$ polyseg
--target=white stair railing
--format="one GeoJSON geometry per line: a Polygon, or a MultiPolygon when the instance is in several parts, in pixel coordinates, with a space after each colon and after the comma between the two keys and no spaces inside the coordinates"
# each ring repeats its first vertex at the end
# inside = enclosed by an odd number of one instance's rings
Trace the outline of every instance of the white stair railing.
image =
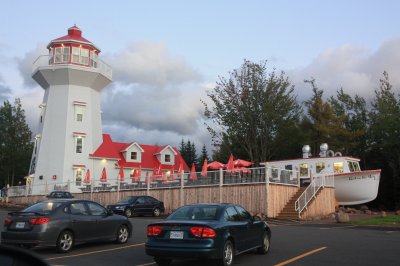
{"type": "Polygon", "coordinates": [[[334,175],[332,174],[322,174],[320,175],[315,175],[311,178],[313,179],[311,183],[310,184],[300,196],[295,203],[295,210],[298,212],[299,216],[301,212],[307,207],[309,203],[315,196],[320,189],[326,186],[329,187],[334,187],[334,175]]]}

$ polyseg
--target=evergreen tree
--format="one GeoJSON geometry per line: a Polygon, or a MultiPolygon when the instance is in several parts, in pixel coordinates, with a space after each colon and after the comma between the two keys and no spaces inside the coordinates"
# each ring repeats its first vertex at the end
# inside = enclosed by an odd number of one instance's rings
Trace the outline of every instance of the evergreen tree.
{"type": "Polygon", "coordinates": [[[6,100],[0,108],[0,179],[1,185],[7,185],[5,184],[16,185],[23,182],[23,178],[28,174],[30,161],[33,147],[32,140],[32,134],[25,120],[25,113],[22,108],[20,99],[16,99],[13,106],[6,100]]]}

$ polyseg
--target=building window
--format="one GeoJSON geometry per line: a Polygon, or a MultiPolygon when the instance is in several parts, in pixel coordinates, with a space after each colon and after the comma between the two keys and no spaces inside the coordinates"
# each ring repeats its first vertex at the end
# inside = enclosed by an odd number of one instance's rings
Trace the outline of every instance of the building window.
{"type": "Polygon", "coordinates": [[[97,68],[97,55],[94,51],[90,51],[90,66],[91,66],[95,68],[97,68]]]}
{"type": "Polygon", "coordinates": [[[82,153],[83,143],[83,138],[81,137],[77,137],[76,140],[76,153],[82,153]]]}
{"type": "Polygon", "coordinates": [[[343,173],[343,163],[341,162],[336,162],[338,163],[334,163],[334,173],[343,173]]]}
{"type": "Polygon", "coordinates": [[[131,160],[137,160],[137,152],[131,152],[131,160]]]}
{"type": "Polygon", "coordinates": [[[78,122],[82,122],[83,120],[84,107],[83,105],[75,104],[74,102],[75,106],[75,120],[78,122]]]}
{"type": "Polygon", "coordinates": [[[77,47],[72,47],[72,62],[75,63],[80,63],[80,51],[78,50],[81,50],[77,47]]]}
{"type": "Polygon", "coordinates": [[[308,164],[306,163],[302,163],[304,164],[300,164],[300,176],[304,177],[307,176],[308,176],[308,164]]]}
{"type": "Polygon", "coordinates": [[[166,154],[164,160],[166,162],[171,162],[171,155],[170,154],[166,154]]]}
{"type": "Polygon", "coordinates": [[[76,170],[75,168],[75,182],[76,186],[81,186],[82,182],[83,170],[81,168],[77,168],[76,170]]]}
{"type": "MultiPolygon", "coordinates": [[[[70,48],[68,47],[57,47],[56,49],[55,47],[54,62],[55,63],[65,63],[69,62],[70,52],[70,48]]],[[[53,56],[51,52],[50,54],[51,58],[53,56]]]]}
{"type": "Polygon", "coordinates": [[[80,49],[81,54],[79,55],[81,55],[80,62],[81,64],[88,65],[89,61],[89,50],[87,49],[80,49]]]}
{"type": "Polygon", "coordinates": [[[324,162],[320,162],[316,163],[316,173],[320,173],[321,171],[325,169],[325,165],[324,162]]]}

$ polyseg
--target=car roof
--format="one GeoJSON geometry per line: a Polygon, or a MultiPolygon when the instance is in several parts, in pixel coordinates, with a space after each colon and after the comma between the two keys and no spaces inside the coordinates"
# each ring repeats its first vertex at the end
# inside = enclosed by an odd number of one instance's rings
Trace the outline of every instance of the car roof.
{"type": "Polygon", "coordinates": [[[237,206],[237,204],[229,203],[197,203],[193,204],[188,204],[184,206],[217,206],[221,207],[228,206],[237,206]]]}

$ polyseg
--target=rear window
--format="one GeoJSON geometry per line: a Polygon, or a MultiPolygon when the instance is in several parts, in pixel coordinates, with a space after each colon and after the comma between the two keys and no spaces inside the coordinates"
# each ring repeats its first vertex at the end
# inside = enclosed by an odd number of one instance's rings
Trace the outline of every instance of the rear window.
{"type": "Polygon", "coordinates": [[[219,206],[206,205],[204,206],[185,206],[181,208],[180,208],[170,215],[167,219],[170,220],[217,220],[218,214],[218,212],[220,208],[219,206]]]}
{"type": "Polygon", "coordinates": [[[51,212],[61,205],[63,203],[61,202],[39,202],[23,210],[23,212],[34,212],[47,214],[51,212]]]}

